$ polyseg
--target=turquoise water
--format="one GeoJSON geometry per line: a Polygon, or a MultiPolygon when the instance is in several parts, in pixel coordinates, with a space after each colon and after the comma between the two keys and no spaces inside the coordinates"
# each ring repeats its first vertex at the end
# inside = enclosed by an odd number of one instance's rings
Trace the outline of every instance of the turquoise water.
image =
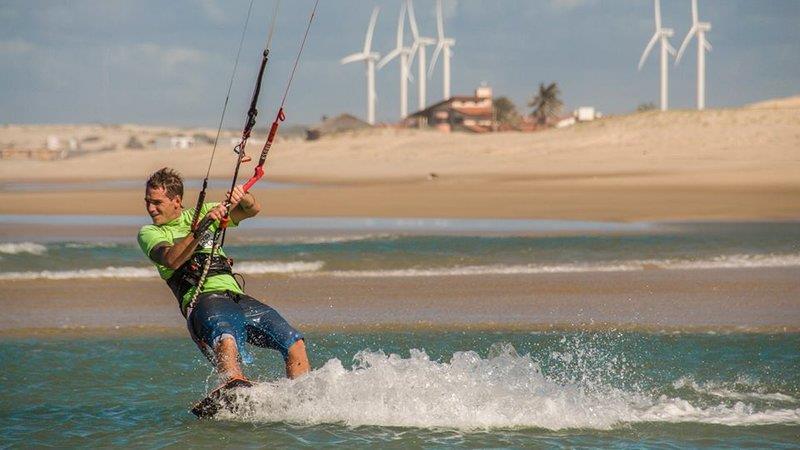
{"type": "Polygon", "coordinates": [[[213,384],[212,371],[188,338],[172,337],[6,339],[0,342],[2,393],[0,400],[0,447],[186,447],[342,447],[346,448],[497,447],[719,447],[796,448],[800,443],[800,334],[736,334],[550,333],[449,333],[309,334],[308,344],[314,372],[296,381],[281,380],[281,362],[274,353],[259,350],[247,373],[263,382],[251,390],[245,414],[212,421],[197,421],[186,409],[213,384]]]}
{"type": "MultiPolygon", "coordinates": [[[[751,267],[800,267],[800,227],[797,222],[771,223],[727,223],[659,224],[627,231],[580,232],[552,235],[504,235],[406,234],[394,232],[306,236],[274,235],[267,230],[243,241],[226,243],[227,254],[236,259],[235,270],[245,274],[276,273],[345,276],[412,276],[469,274],[631,271],[657,268],[664,269],[744,268],[751,267]]],[[[0,242],[0,279],[80,278],[129,278],[154,277],[155,273],[137,246],[132,231],[130,239],[114,241],[50,241],[0,242]]]]}
{"type": "MultiPolygon", "coordinates": [[[[219,447],[343,447],[347,448],[492,447],[771,447],[798,448],[800,437],[800,334],[658,334],[609,332],[491,333],[470,332],[310,334],[307,340],[314,371],[298,381],[282,380],[282,363],[274,352],[255,351],[256,362],[246,371],[263,382],[249,391],[242,414],[213,421],[197,421],[186,410],[216,383],[211,369],[187,337],[1,339],[0,447],[219,447]]],[[[225,245],[237,271],[247,274],[279,273],[287,276],[388,277],[624,271],[800,267],[800,228],[798,222],[619,224],[518,221],[473,221],[338,219],[302,222],[297,220],[255,222],[255,232],[225,245]],[[296,236],[285,230],[325,230],[296,236]]],[[[68,279],[105,286],[95,279],[156,277],[133,238],[64,239],[45,235],[0,240],[0,280],[68,279]]],[[[0,216],[0,223],[49,223],[49,217],[0,216]]],[[[131,226],[130,218],[107,218],[108,225],[131,226]]],[[[89,223],[84,216],[69,216],[62,225],[89,223]]]]}

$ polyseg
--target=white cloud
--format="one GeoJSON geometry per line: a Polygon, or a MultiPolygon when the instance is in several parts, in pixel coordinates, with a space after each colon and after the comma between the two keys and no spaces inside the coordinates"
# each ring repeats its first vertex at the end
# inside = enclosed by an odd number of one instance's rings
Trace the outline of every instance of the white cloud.
{"type": "Polygon", "coordinates": [[[165,46],[153,43],[140,44],[111,47],[104,56],[108,68],[111,72],[153,82],[163,83],[169,80],[180,79],[186,81],[201,76],[196,73],[207,70],[207,65],[212,59],[209,53],[187,47],[177,46],[165,46]]]}
{"type": "Polygon", "coordinates": [[[451,19],[456,16],[456,12],[458,5],[456,0],[443,0],[443,5],[442,6],[444,19],[451,19]]]}
{"type": "Polygon", "coordinates": [[[598,0],[550,0],[550,4],[552,8],[558,11],[569,11],[581,7],[585,5],[589,5],[596,4],[598,0]]]}
{"type": "Polygon", "coordinates": [[[143,57],[147,59],[154,60],[169,69],[190,64],[199,64],[208,61],[208,55],[204,52],[194,49],[186,47],[168,46],[163,46],[153,43],[137,44],[127,49],[123,49],[123,53],[131,53],[130,58],[134,61],[143,57]]]}
{"type": "Polygon", "coordinates": [[[201,0],[200,2],[201,8],[203,12],[208,19],[213,22],[219,23],[223,23],[227,22],[228,18],[226,14],[224,9],[214,0],[201,0]]]}
{"type": "Polygon", "coordinates": [[[8,40],[0,41],[0,54],[7,55],[7,56],[28,54],[36,50],[36,45],[32,43],[19,39],[8,40]]]}

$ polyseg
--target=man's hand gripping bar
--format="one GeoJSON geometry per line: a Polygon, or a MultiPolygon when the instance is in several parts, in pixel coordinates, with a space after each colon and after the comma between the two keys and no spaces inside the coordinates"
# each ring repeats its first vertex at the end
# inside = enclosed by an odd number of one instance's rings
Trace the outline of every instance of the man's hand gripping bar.
{"type": "MultiPolygon", "coordinates": [[[[243,189],[244,193],[248,193],[252,186],[262,178],[264,174],[264,165],[268,154],[278,130],[280,123],[285,120],[284,108],[280,108],[276,118],[272,125],[267,139],[265,143],[257,166],[255,167],[253,176],[243,185],[243,189]]],[[[193,230],[193,234],[196,239],[199,239],[211,225],[214,219],[206,215],[198,224],[196,228],[193,230]]],[[[231,204],[230,197],[222,203],[228,210],[225,216],[220,222],[220,229],[226,229],[229,221],[230,208],[231,204]]]]}

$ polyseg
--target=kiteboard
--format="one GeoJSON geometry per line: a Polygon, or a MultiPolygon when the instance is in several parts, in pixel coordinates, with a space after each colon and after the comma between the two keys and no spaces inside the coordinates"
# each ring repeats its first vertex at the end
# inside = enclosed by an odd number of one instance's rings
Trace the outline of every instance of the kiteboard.
{"type": "Polygon", "coordinates": [[[233,379],[213,391],[193,406],[191,412],[199,418],[211,418],[221,411],[226,410],[230,412],[235,412],[237,395],[244,388],[252,387],[253,383],[244,379],[233,379]]]}

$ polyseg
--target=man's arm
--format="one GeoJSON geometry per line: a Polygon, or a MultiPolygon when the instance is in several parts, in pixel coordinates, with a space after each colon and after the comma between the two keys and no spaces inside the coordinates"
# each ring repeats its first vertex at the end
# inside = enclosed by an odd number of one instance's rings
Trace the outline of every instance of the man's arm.
{"type": "Polygon", "coordinates": [[[231,196],[231,204],[235,206],[231,209],[230,218],[236,223],[238,223],[245,219],[256,216],[260,211],[260,205],[253,195],[250,193],[245,193],[242,188],[242,184],[235,187],[231,196]]]}
{"type": "Polygon", "coordinates": [[[190,258],[200,240],[194,238],[193,234],[189,234],[187,237],[173,245],[171,245],[165,242],[157,245],[151,251],[149,255],[152,260],[171,269],[177,269],[190,258]]]}
{"type": "MultiPolygon", "coordinates": [[[[177,269],[191,257],[200,241],[199,237],[194,237],[194,233],[189,233],[186,237],[172,245],[165,242],[157,245],[150,251],[149,256],[152,260],[172,269],[177,269]]],[[[226,210],[224,206],[220,204],[211,209],[205,216],[215,220],[219,220],[223,218],[226,210]]]]}

